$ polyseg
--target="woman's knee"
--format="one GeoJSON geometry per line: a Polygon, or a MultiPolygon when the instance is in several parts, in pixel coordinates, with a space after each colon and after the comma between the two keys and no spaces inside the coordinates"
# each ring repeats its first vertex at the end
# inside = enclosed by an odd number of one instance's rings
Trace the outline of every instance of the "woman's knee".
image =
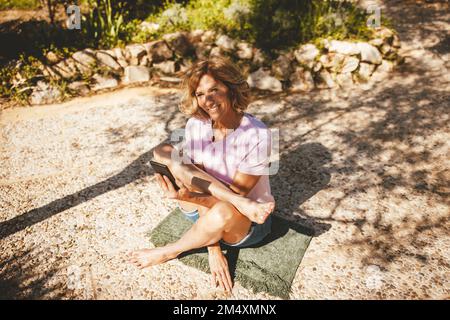
{"type": "Polygon", "coordinates": [[[225,225],[229,223],[235,218],[235,212],[234,206],[227,202],[223,201],[219,201],[219,202],[212,206],[208,212],[208,214],[214,222],[219,223],[217,224],[225,225]]]}

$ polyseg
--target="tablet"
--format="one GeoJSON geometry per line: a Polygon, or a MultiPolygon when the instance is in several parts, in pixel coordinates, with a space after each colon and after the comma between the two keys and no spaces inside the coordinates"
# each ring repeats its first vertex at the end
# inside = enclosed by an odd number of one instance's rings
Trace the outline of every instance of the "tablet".
{"type": "Polygon", "coordinates": [[[180,189],[178,185],[176,184],[175,179],[167,166],[163,164],[150,160],[150,163],[155,172],[156,172],[162,175],[167,176],[172,183],[176,191],[177,190],[178,191],[180,189]]]}

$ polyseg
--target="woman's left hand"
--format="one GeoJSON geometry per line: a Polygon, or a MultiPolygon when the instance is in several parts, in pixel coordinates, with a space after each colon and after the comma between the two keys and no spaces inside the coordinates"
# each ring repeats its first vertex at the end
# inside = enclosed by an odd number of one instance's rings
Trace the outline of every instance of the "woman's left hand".
{"type": "Polygon", "coordinates": [[[172,183],[168,177],[157,173],[155,175],[157,180],[159,184],[166,196],[166,197],[170,199],[181,200],[187,199],[190,193],[189,189],[179,180],[176,180],[176,184],[181,188],[177,191],[172,183]]]}

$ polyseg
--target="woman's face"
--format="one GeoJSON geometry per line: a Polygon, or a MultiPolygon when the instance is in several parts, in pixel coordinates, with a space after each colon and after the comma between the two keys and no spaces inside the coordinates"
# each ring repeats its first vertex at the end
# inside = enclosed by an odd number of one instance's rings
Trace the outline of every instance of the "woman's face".
{"type": "Polygon", "coordinates": [[[211,75],[206,74],[201,77],[195,93],[196,97],[199,107],[203,109],[209,116],[214,122],[220,121],[224,116],[226,117],[228,113],[233,111],[229,97],[229,91],[226,85],[219,81],[214,79],[211,75]]]}

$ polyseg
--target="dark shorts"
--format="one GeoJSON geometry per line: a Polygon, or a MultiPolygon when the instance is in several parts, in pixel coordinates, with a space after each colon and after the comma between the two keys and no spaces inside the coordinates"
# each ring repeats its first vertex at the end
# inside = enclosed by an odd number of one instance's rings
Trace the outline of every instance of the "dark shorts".
{"type": "MultiPolygon", "coordinates": [[[[219,241],[227,246],[236,247],[240,247],[238,248],[250,246],[256,244],[261,241],[271,232],[271,228],[272,220],[270,215],[263,224],[258,224],[253,221],[249,231],[246,237],[245,237],[239,242],[234,244],[230,244],[222,240],[219,241]]],[[[199,214],[197,210],[191,211],[192,212],[187,212],[180,207],[180,209],[184,214],[186,218],[194,223],[199,219],[199,214]]]]}

